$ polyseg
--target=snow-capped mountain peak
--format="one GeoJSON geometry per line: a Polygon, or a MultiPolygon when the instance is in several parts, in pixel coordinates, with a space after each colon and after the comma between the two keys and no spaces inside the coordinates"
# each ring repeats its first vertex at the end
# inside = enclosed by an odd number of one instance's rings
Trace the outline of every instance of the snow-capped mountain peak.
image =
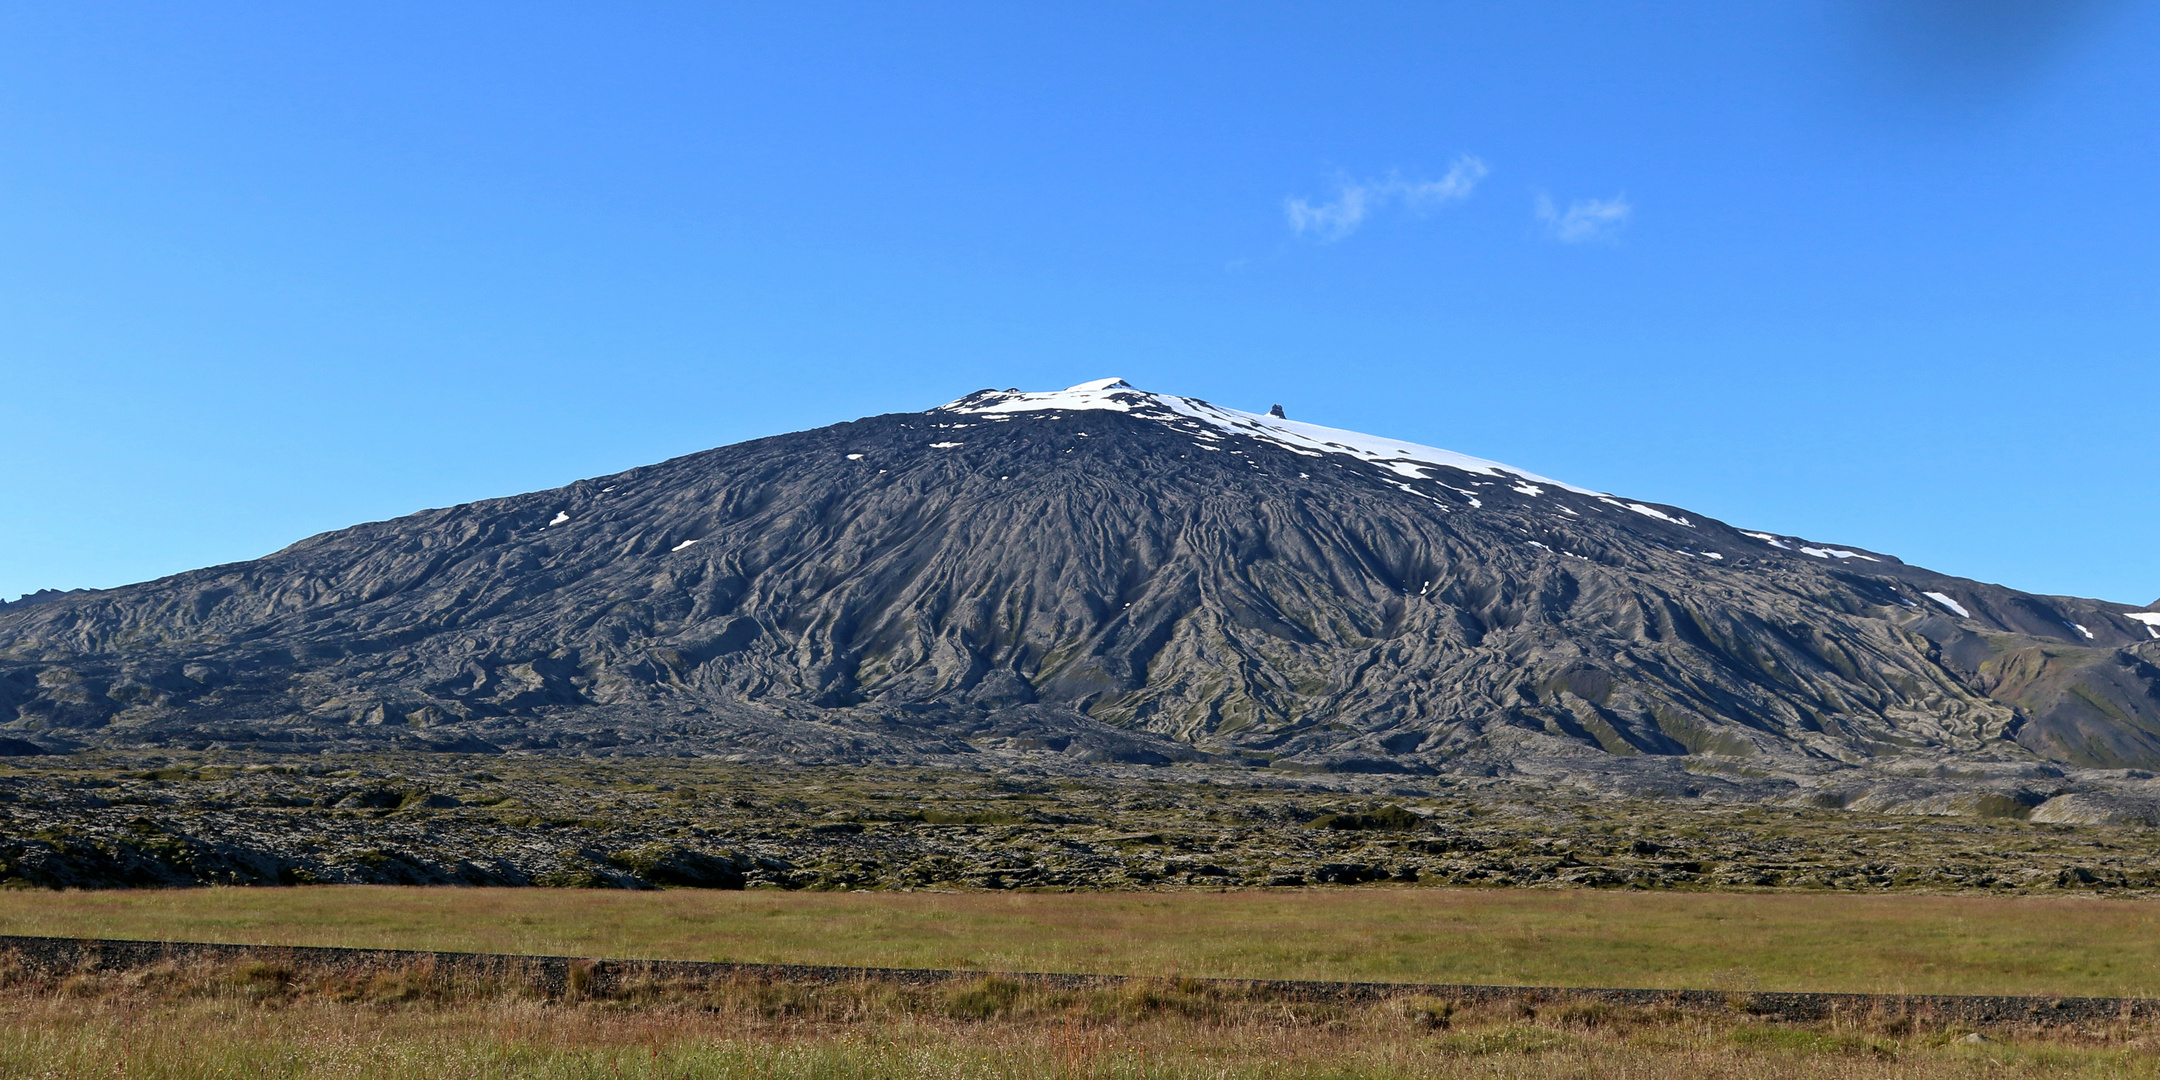
{"type": "Polygon", "coordinates": [[[185,745],[727,755],[750,761],[979,762],[1271,762],[1285,769],[1569,777],[1596,790],[1696,789],[1729,766],[1616,772],[1680,755],[1742,756],[1768,798],[1842,782],[1824,771],[1880,757],[1902,776],[1913,761],[2160,769],[2160,611],[2019,592],[1911,566],[1878,552],[1731,526],[1683,508],[1594,493],[1444,450],[1146,391],[1109,378],[1056,392],[984,391],[934,411],[893,413],[735,444],[568,485],[319,534],[262,559],[0,610],[0,727],[51,747],[185,745]]]}
{"type": "Polygon", "coordinates": [[[1548,478],[1509,465],[1430,446],[1218,406],[1201,399],[1143,391],[1116,377],[1087,382],[1058,391],[982,390],[931,411],[998,417],[1049,411],[1118,411],[1186,428],[1208,428],[1267,441],[1304,456],[1343,455],[1385,467],[1403,475],[1422,478],[1418,465],[1433,465],[1540,486],[1547,485],[1583,495],[1604,497],[1607,493],[1548,478]]]}

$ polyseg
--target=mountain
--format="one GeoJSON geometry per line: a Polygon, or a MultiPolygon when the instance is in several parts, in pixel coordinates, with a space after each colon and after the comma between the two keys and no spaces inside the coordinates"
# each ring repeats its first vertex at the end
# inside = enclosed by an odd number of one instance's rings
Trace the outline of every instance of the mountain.
{"type": "Polygon", "coordinates": [[[2082,770],[2160,769],[2160,612],[2094,600],[2034,595],[1920,569],[1879,551],[1737,528],[1684,508],[1591,490],[1457,453],[1154,393],[1107,379],[1057,392],[981,391],[944,406],[736,444],[556,489],[441,509],[315,536],[264,558],[0,610],[0,730],[47,746],[344,747],[742,755],[751,760],[898,761],[985,754],[1055,763],[1177,761],[1357,774],[1547,777],[1557,782],[1731,784],[1809,791],[1864,774],[2043,781],[2082,770]]]}

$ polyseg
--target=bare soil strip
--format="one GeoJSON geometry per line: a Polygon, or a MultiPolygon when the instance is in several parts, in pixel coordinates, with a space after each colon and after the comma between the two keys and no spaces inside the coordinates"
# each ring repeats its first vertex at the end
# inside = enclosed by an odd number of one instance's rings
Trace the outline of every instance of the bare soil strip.
{"type": "MultiPolygon", "coordinates": [[[[513,977],[552,996],[607,996],[632,981],[719,983],[734,980],[803,984],[876,983],[919,985],[994,979],[1061,989],[1109,989],[1158,979],[1112,975],[594,958],[486,953],[43,937],[0,935],[0,954],[25,968],[51,973],[133,969],[183,961],[264,961],[313,970],[424,969],[497,978],[513,977]]],[[[1886,994],[1646,989],[1291,980],[1182,979],[1181,984],[1234,992],[1248,998],[1351,1004],[1415,996],[1476,1006],[1512,1002],[1533,1006],[1573,1002],[1744,1015],[1767,1021],[1807,1023],[1864,1017],[1903,1016],[1939,1022],[2056,1026],[2160,1018],[2160,998],[1886,994]]]]}

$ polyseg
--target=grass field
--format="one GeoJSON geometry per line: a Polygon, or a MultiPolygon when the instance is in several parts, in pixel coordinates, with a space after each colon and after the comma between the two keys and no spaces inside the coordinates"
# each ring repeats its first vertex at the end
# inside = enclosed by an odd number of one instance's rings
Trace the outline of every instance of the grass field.
{"type": "Polygon", "coordinates": [[[434,1080],[528,1077],[803,1078],[1082,1080],[1275,1077],[1380,1080],[1435,1077],[1804,1078],[2160,1077],[2152,1026],[2116,1021],[2065,1028],[1999,1028],[1981,1034],[1888,1010],[1807,1025],[1769,1025],[1746,1016],[1570,1003],[1466,1005],[1423,996],[1357,1004],[1301,1003],[1175,980],[1088,990],[1057,990],[983,976],[936,985],[647,982],[598,996],[544,994],[515,977],[459,975],[426,965],[316,973],[260,960],[43,975],[0,964],[0,1076],[72,1078],[351,1077],[434,1080]]]}
{"type": "Polygon", "coordinates": [[[1200,976],[1763,990],[2144,996],[2160,994],[2160,904],[2136,900],[2054,897],[1402,889],[1136,894],[654,892],[356,887],[89,892],[0,891],[0,933],[799,963],[1200,976]]]}

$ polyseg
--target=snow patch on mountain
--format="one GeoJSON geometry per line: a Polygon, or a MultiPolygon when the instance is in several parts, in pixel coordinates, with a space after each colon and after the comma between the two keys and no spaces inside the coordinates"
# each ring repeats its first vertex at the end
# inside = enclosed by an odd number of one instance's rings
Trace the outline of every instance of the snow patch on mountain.
{"type": "Polygon", "coordinates": [[[1606,503],[1666,522],[1692,528],[1693,524],[1686,518],[1669,515],[1655,508],[1639,503],[1623,503],[1610,499],[1601,499],[1606,503]]]}
{"type": "Polygon", "coordinates": [[[1953,598],[1943,593],[1934,591],[1927,591],[1922,594],[1963,618],[1971,618],[1970,612],[1953,598]]]}
{"type": "Polygon", "coordinates": [[[1142,391],[1121,379],[1100,379],[1053,392],[980,391],[931,411],[997,417],[1020,413],[1052,411],[1117,411],[1161,420],[1167,423],[1196,422],[1223,432],[1259,439],[1306,456],[1343,455],[1379,465],[1411,478],[1425,478],[1416,464],[1443,466],[1475,474],[1559,488],[1582,495],[1601,496],[1605,493],[1572,485],[1497,462],[1424,445],[1216,406],[1203,400],[1142,391]]]}
{"type": "Polygon", "coordinates": [[[1820,548],[1804,546],[1798,550],[1803,554],[1822,559],[1847,559],[1856,558],[1871,562],[1880,561],[1872,557],[1848,550],[1829,548],[1820,548]]]}
{"type": "Polygon", "coordinates": [[[2127,618],[2144,624],[2150,635],[2156,639],[2160,639],[2160,612],[2132,612],[2125,614],[2127,618]]]}

